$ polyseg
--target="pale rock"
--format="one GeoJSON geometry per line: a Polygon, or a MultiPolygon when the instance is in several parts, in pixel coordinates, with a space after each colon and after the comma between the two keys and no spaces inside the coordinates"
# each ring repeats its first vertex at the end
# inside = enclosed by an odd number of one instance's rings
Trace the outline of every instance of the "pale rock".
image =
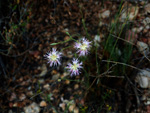
{"type": "Polygon", "coordinates": [[[13,113],[13,111],[11,110],[9,110],[8,113],[13,113]]]}
{"type": "Polygon", "coordinates": [[[137,17],[139,11],[139,7],[137,6],[131,6],[133,5],[127,6],[125,3],[123,10],[122,10],[120,19],[121,21],[125,21],[127,18],[131,21],[137,17]]]}
{"type": "Polygon", "coordinates": [[[41,77],[45,76],[46,72],[47,74],[47,69],[46,64],[43,64],[42,67],[41,71],[43,71],[38,75],[41,77]]]}
{"type": "Polygon", "coordinates": [[[149,30],[150,26],[148,25],[147,24],[145,28],[148,30],[149,30]]]}
{"type": "Polygon", "coordinates": [[[41,84],[45,83],[44,82],[44,79],[40,79],[37,81],[41,84]]]}
{"type": "Polygon", "coordinates": [[[150,101],[146,101],[145,104],[146,105],[150,105],[150,101]]]}
{"type": "Polygon", "coordinates": [[[19,97],[19,98],[22,102],[26,97],[26,95],[22,93],[19,97]]]}
{"type": "Polygon", "coordinates": [[[143,71],[140,71],[137,75],[136,79],[141,88],[150,88],[150,82],[149,84],[150,80],[150,71],[145,70],[141,70],[143,71]]]}
{"type": "Polygon", "coordinates": [[[59,107],[61,107],[64,112],[65,108],[65,103],[61,103],[60,102],[59,107]]]}
{"type": "Polygon", "coordinates": [[[132,28],[132,32],[139,33],[145,28],[142,26],[138,28],[132,28]]]}
{"type": "Polygon", "coordinates": [[[146,105],[150,105],[150,98],[147,97],[145,102],[143,103],[146,105]]]}
{"type": "Polygon", "coordinates": [[[74,109],[76,105],[74,103],[69,106],[69,110],[71,113],[74,109]]]}
{"type": "Polygon", "coordinates": [[[50,89],[50,85],[48,84],[47,84],[43,86],[44,89],[49,90],[50,89]]]}
{"type": "Polygon", "coordinates": [[[37,105],[34,101],[32,104],[26,107],[24,107],[24,112],[27,113],[39,113],[40,111],[40,107],[38,105],[38,103],[37,105]]]}
{"type": "Polygon", "coordinates": [[[73,113],[79,113],[79,108],[75,107],[73,113]]]}
{"type": "Polygon", "coordinates": [[[15,93],[13,92],[11,95],[10,99],[9,100],[9,101],[13,101],[13,100],[17,99],[17,97],[15,93]]]}
{"type": "Polygon", "coordinates": [[[143,19],[143,21],[142,21],[144,25],[145,26],[149,24],[150,24],[150,18],[149,17],[145,17],[147,18],[143,19]]]}
{"type": "Polygon", "coordinates": [[[56,81],[56,79],[57,81],[60,76],[60,74],[56,74],[52,76],[52,80],[56,81]]]}
{"type": "Polygon", "coordinates": [[[105,25],[105,23],[101,21],[100,20],[99,27],[103,27],[101,26],[105,25]]]}
{"type": "Polygon", "coordinates": [[[108,18],[110,15],[110,10],[107,10],[105,11],[101,14],[99,15],[103,18],[108,18]]]}
{"type": "Polygon", "coordinates": [[[26,89],[31,90],[31,86],[30,86],[26,89]]]}
{"type": "Polygon", "coordinates": [[[79,85],[77,84],[75,84],[74,87],[75,90],[79,88],[79,85]]]}
{"type": "Polygon", "coordinates": [[[44,101],[41,101],[40,103],[40,107],[46,107],[47,105],[48,104],[44,101]]]}
{"type": "Polygon", "coordinates": [[[99,47],[100,45],[100,43],[101,39],[99,35],[95,35],[94,40],[94,46],[95,46],[99,47]]]}
{"type": "Polygon", "coordinates": [[[17,107],[18,105],[18,103],[16,101],[13,105],[13,107],[17,107]]]}
{"type": "Polygon", "coordinates": [[[70,84],[70,81],[69,80],[65,80],[65,84],[68,84],[66,85],[70,84]]]}
{"type": "Polygon", "coordinates": [[[145,6],[144,8],[147,13],[150,13],[150,3],[146,5],[145,6]]]}
{"type": "Polygon", "coordinates": [[[137,47],[140,53],[144,55],[147,55],[149,52],[149,48],[147,44],[143,42],[139,41],[137,43],[137,47]]]}
{"type": "Polygon", "coordinates": [[[26,94],[28,95],[26,96],[33,96],[34,95],[32,91],[28,91],[26,94]]]}

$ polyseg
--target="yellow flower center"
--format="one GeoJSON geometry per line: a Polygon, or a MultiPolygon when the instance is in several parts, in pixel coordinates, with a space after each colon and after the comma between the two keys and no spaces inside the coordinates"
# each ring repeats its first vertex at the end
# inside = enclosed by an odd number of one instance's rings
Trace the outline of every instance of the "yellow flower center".
{"type": "Polygon", "coordinates": [[[77,70],[78,66],[77,64],[74,64],[70,67],[74,70],[77,70]]]}
{"type": "Polygon", "coordinates": [[[87,49],[87,45],[86,44],[82,44],[84,45],[81,45],[81,50],[86,50],[87,49]]]}
{"type": "Polygon", "coordinates": [[[57,55],[56,54],[52,54],[50,57],[52,61],[58,60],[57,59],[57,55]]]}

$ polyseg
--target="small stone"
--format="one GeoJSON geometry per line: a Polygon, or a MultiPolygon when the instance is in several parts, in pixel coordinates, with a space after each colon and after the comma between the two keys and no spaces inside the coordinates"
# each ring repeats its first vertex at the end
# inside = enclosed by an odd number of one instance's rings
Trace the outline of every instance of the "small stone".
{"type": "Polygon", "coordinates": [[[31,90],[31,86],[30,86],[26,89],[31,90]]]}
{"type": "Polygon", "coordinates": [[[61,103],[60,105],[59,103],[59,107],[61,107],[64,112],[65,108],[65,103],[61,103]]]}
{"type": "Polygon", "coordinates": [[[49,90],[50,88],[50,86],[51,85],[47,84],[43,86],[45,90],[46,89],[49,90]]]}
{"type": "Polygon", "coordinates": [[[76,83],[74,86],[74,89],[78,89],[79,87],[78,83],[77,85],[76,83]]]}
{"type": "Polygon", "coordinates": [[[13,111],[11,110],[9,110],[8,113],[13,113],[13,111]]]}
{"type": "Polygon", "coordinates": [[[45,76],[45,75],[47,72],[47,68],[45,64],[43,64],[42,67],[41,71],[43,71],[38,75],[41,77],[45,76]]]}
{"type": "Polygon", "coordinates": [[[65,36],[64,41],[65,39],[65,41],[70,39],[70,37],[69,36],[65,36]]]}
{"type": "Polygon", "coordinates": [[[74,104],[73,104],[69,106],[69,110],[71,113],[74,109],[76,105],[74,104]]]}
{"type": "Polygon", "coordinates": [[[137,6],[132,6],[130,3],[128,7],[127,3],[124,3],[123,7],[124,5],[124,7],[122,11],[120,19],[121,21],[125,21],[127,18],[131,21],[137,17],[139,11],[139,7],[137,6]]]}
{"type": "Polygon", "coordinates": [[[57,81],[60,76],[60,74],[57,74],[52,76],[52,80],[56,81],[56,79],[57,81]]]}
{"type": "Polygon", "coordinates": [[[10,98],[9,101],[13,101],[13,100],[17,99],[17,97],[15,93],[12,93],[10,98]]]}
{"type": "Polygon", "coordinates": [[[150,18],[148,17],[147,17],[142,21],[145,27],[147,25],[150,24],[150,18]]]}
{"type": "Polygon", "coordinates": [[[147,55],[149,52],[149,48],[147,44],[143,42],[139,41],[137,43],[137,47],[141,54],[147,55]]]}
{"type": "Polygon", "coordinates": [[[73,113],[79,113],[79,108],[75,107],[73,113]]]}
{"type": "Polygon", "coordinates": [[[33,94],[33,93],[34,92],[30,91],[26,93],[28,97],[29,95],[29,97],[34,95],[33,94]]]}
{"type": "Polygon", "coordinates": [[[100,45],[100,43],[101,39],[99,35],[95,35],[94,40],[94,45],[99,47],[100,45]]]}
{"type": "Polygon", "coordinates": [[[17,107],[18,105],[18,103],[16,101],[13,105],[13,107],[17,107]]]}
{"type": "Polygon", "coordinates": [[[150,79],[150,72],[146,70],[141,70],[143,71],[140,71],[137,75],[136,79],[141,88],[150,88],[150,83],[149,85],[150,79]]]}
{"type": "Polygon", "coordinates": [[[34,101],[33,103],[26,107],[24,107],[24,112],[27,113],[39,113],[40,111],[40,107],[38,105],[38,103],[37,105],[34,101]]]}
{"type": "Polygon", "coordinates": [[[110,15],[110,10],[107,10],[105,11],[101,14],[99,15],[103,18],[108,18],[110,15]]]}
{"type": "Polygon", "coordinates": [[[147,13],[150,13],[150,3],[146,5],[145,6],[144,8],[147,13]]]}
{"type": "Polygon", "coordinates": [[[45,83],[44,82],[44,79],[40,79],[37,81],[41,84],[45,83]]]}
{"type": "Polygon", "coordinates": [[[40,107],[46,107],[47,105],[48,104],[44,101],[41,101],[40,103],[40,107]]]}
{"type": "Polygon", "coordinates": [[[26,95],[22,93],[19,97],[19,98],[21,101],[25,99],[26,97],[26,95]]]}
{"type": "Polygon", "coordinates": [[[70,84],[70,82],[71,81],[67,80],[66,79],[65,84],[70,84]]]}

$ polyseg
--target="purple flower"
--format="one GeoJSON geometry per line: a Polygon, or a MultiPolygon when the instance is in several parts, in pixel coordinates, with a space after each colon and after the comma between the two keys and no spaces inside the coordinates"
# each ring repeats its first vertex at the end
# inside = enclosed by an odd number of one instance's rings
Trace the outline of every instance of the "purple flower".
{"type": "Polygon", "coordinates": [[[83,38],[78,42],[76,42],[74,47],[77,49],[77,53],[79,53],[79,56],[85,56],[90,52],[88,52],[91,46],[90,43],[92,43],[87,40],[88,39],[83,38]]]}
{"type": "Polygon", "coordinates": [[[51,68],[53,65],[56,66],[61,64],[60,61],[60,60],[62,53],[57,51],[55,48],[52,48],[52,51],[51,51],[47,53],[46,54],[45,56],[48,61],[48,62],[50,65],[51,68]]]}
{"type": "Polygon", "coordinates": [[[70,62],[66,68],[69,69],[69,70],[71,74],[71,76],[76,75],[74,76],[79,75],[81,67],[82,68],[84,68],[80,65],[82,65],[82,62],[79,62],[79,60],[74,58],[72,61],[72,65],[70,62]]]}

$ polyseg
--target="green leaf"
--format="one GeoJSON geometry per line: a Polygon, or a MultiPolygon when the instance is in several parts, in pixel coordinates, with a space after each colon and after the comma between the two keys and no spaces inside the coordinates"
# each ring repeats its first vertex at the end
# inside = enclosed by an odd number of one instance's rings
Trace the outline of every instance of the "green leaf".
{"type": "Polygon", "coordinates": [[[66,32],[66,34],[70,36],[69,32],[66,32]]]}
{"type": "Polygon", "coordinates": [[[52,45],[57,45],[59,43],[51,43],[53,44],[49,44],[52,45]]]}

